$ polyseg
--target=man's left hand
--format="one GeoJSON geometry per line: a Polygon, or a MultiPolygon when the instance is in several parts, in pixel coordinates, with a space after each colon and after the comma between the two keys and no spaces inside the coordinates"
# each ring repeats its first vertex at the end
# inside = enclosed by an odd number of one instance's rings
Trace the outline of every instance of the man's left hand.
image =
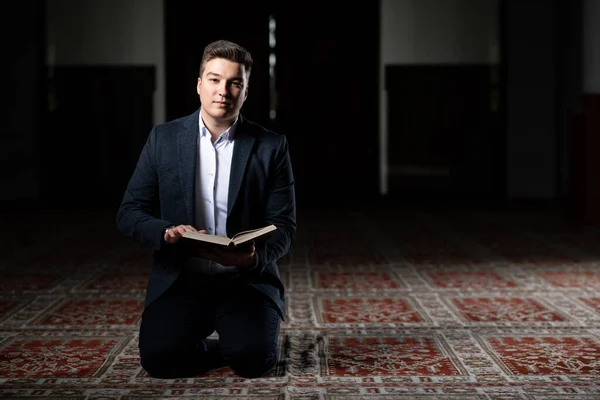
{"type": "Polygon", "coordinates": [[[206,247],[202,247],[198,249],[195,255],[198,257],[211,260],[225,266],[234,266],[251,269],[256,266],[257,260],[257,256],[255,250],[255,245],[253,241],[250,241],[239,246],[233,247],[222,247],[216,246],[206,247]]]}

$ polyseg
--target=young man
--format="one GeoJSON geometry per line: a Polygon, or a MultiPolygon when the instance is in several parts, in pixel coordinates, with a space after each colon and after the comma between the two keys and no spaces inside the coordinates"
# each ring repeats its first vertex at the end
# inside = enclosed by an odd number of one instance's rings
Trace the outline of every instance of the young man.
{"type": "Polygon", "coordinates": [[[210,368],[228,365],[240,376],[251,378],[262,376],[273,368],[277,360],[280,320],[285,318],[284,289],[276,262],[291,250],[296,230],[296,213],[294,181],[286,137],[270,131],[242,117],[240,110],[247,97],[252,58],[248,51],[233,42],[215,41],[204,49],[197,86],[201,107],[191,115],[154,127],[150,133],[125,192],[117,216],[117,226],[120,232],[154,248],[153,264],[147,287],[145,307],[140,328],[139,347],[142,367],[153,377],[162,378],[192,377],[210,368]],[[204,249],[194,240],[182,238],[184,232],[191,231],[231,237],[238,232],[272,225],[278,227],[275,231],[240,248],[204,249]],[[216,331],[219,339],[206,338],[216,331]]]}

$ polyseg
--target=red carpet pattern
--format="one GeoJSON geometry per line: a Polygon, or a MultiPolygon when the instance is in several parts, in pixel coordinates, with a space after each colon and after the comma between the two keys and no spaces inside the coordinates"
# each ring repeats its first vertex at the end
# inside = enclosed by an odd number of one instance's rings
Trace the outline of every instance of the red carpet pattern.
{"type": "Polygon", "coordinates": [[[595,400],[600,399],[600,230],[571,223],[559,215],[547,213],[396,211],[382,210],[300,212],[298,237],[293,253],[282,260],[280,270],[287,288],[288,318],[281,330],[279,364],[270,376],[253,380],[239,378],[227,367],[190,379],[154,380],[140,368],[137,350],[137,335],[150,256],[147,250],[115,233],[111,214],[39,214],[23,224],[24,215],[12,215],[16,228],[0,237],[6,248],[0,259],[0,398],[27,399],[189,399],[334,400],[345,399],[404,400],[450,400],[595,400]]]}

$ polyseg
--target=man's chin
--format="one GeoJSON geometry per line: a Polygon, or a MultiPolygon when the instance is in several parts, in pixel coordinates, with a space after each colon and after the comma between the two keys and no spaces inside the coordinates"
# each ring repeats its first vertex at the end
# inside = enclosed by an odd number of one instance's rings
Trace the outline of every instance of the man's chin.
{"type": "Polygon", "coordinates": [[[232,110],[228,109],[226,110],[222,109],[219,109],[215,110],[211,110],[210,114],[213,118],[221,120],[227,120],[235,117],[235,112],[232,110]]]}

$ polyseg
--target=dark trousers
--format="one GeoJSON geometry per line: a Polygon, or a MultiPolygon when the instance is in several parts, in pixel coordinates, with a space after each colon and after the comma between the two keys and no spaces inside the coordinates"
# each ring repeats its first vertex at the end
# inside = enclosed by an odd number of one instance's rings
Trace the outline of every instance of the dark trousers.
{"type": "Polygon", "coordinates": [[[139,347],[142,367],[152,376],[158,378],[179,378],[196,376],[210,369],[228,365],[240,376],[250,378],[263,376],[275,366],[277,360],[280,317],[275,305],[267,297],[257,290],[232,279],[209,277],[186,273],[181,275],[166,293],[146,308],[142,315],[139,340],[139,347]],[[206,338],[216,331],[219,336],[218,340],[206,338]]]}

